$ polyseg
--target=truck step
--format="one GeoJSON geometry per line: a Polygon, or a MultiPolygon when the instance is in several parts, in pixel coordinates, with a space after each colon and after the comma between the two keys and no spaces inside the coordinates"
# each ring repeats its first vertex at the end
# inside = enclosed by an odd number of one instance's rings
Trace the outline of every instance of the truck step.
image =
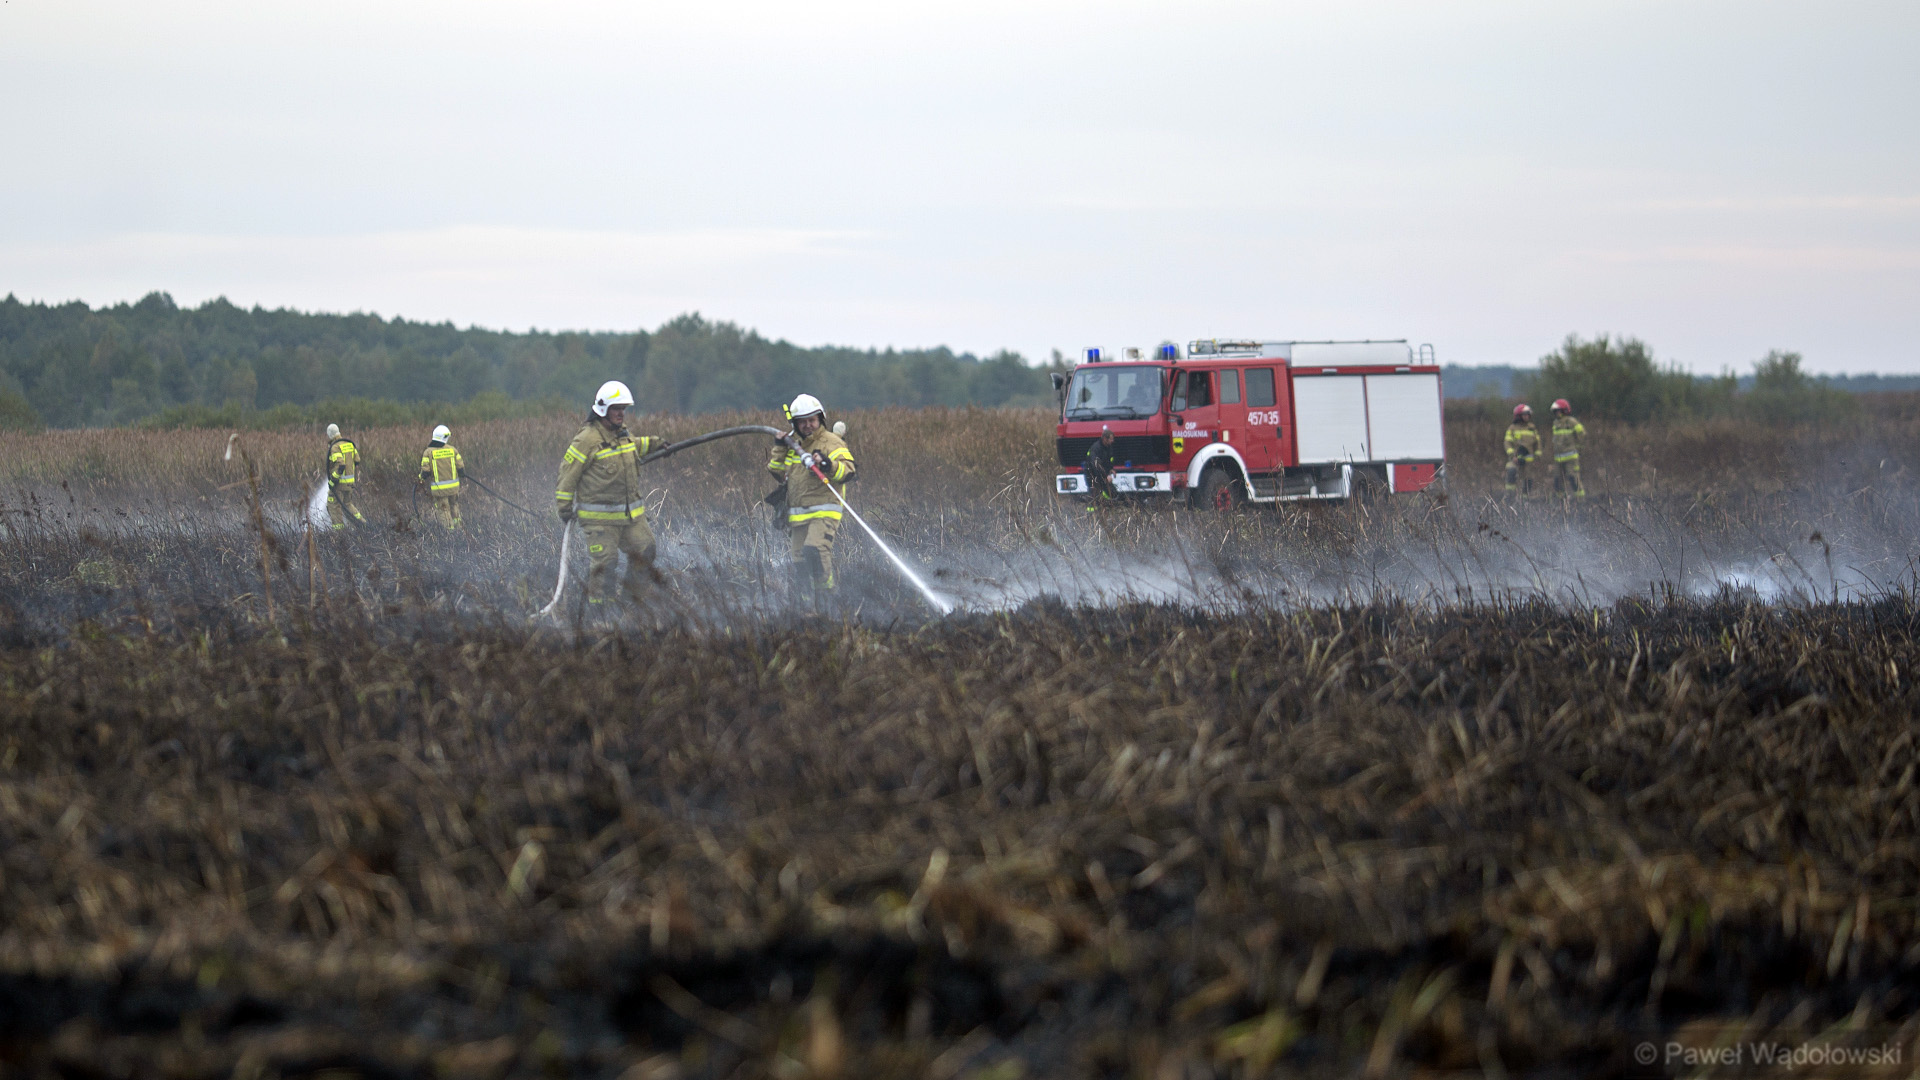
{"type": "Polygon", "coordinates": [[[1302,467],[1290,470],[1283,475],[1256,476],[1251,479],[1249,495],[1253,501],[1262,501],[1328,498],[1340,498],[1344,494],[1341,475],[1336,469],[1302,467]]]}

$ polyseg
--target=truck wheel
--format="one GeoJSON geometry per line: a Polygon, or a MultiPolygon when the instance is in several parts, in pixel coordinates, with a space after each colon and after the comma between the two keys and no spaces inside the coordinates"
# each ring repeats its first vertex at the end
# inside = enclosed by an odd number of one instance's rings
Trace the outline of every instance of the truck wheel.
{"type": "Polygon", "coordinates": [[[1225,468],[1213,468],[1207,470],[1203,476],[1196,501],[1198,508],[1220,511],[1231,511],[1243,505],[1246,500],[1244,487],[1240,479],[1225,468]]]}
{"type": "Polygon", "coordinates": [[[1360,468],[1356,467],[1352,474],[1352,489],[1349,501],[1364,505],[1373,505],[1385,502],[1389,491],[1387,480],[1384,474],[1371,468],[1360,468]]]}

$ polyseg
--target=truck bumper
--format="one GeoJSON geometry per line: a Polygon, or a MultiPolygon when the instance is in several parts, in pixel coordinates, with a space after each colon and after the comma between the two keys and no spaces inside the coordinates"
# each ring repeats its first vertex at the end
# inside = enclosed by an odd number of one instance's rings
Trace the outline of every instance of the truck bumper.
{"type": "MultiPolygon", "coordinates": [[[[1173,472],[1130,472],[1114,473],[1114,484],[1116,492],[1123,494],[1145,493],[1150,494],[1171,494],[1173,489],[1173,472]]],[[[1084,473],[1056,475],[1056,493],[1064,495],[1089,495],[1087,479],[1084,473]]]]}

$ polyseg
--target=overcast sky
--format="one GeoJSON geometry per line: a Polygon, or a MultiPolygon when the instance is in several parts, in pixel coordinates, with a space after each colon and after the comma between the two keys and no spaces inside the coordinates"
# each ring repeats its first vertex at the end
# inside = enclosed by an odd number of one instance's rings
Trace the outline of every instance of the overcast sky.
{"type": "Polygon", "coordinates": [[[1459,363],[1532,363],[1569,332],[1633,334],[1698,371],[1747,366],[1771,347],[1801,350],[1813,370],[1920,372],[1920,3],[1618,2],[1303,3],[960,2],[410,2],[406,0],[4,0],[0,14],[0,295],[110,303],[162,288],[186,305],[224,294],[236,302],[518,328],[635,329],[693,310],[803,343],[1047,352],[1211,336],[1408,337],[1459,363]]]}

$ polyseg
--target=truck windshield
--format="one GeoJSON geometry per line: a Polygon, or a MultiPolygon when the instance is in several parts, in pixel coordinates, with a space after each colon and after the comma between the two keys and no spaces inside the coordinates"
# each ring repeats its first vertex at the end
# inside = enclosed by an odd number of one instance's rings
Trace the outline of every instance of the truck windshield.
{"type": "Polygon", "coordinates": [[[1074,374],[1067,396],[1064,415],[1068,419],[1137,418],[1150,416],[1158,411],[1162,394],[1162,369],[1157,366],[1103,366],[1083,367],[1074,374]]]}

